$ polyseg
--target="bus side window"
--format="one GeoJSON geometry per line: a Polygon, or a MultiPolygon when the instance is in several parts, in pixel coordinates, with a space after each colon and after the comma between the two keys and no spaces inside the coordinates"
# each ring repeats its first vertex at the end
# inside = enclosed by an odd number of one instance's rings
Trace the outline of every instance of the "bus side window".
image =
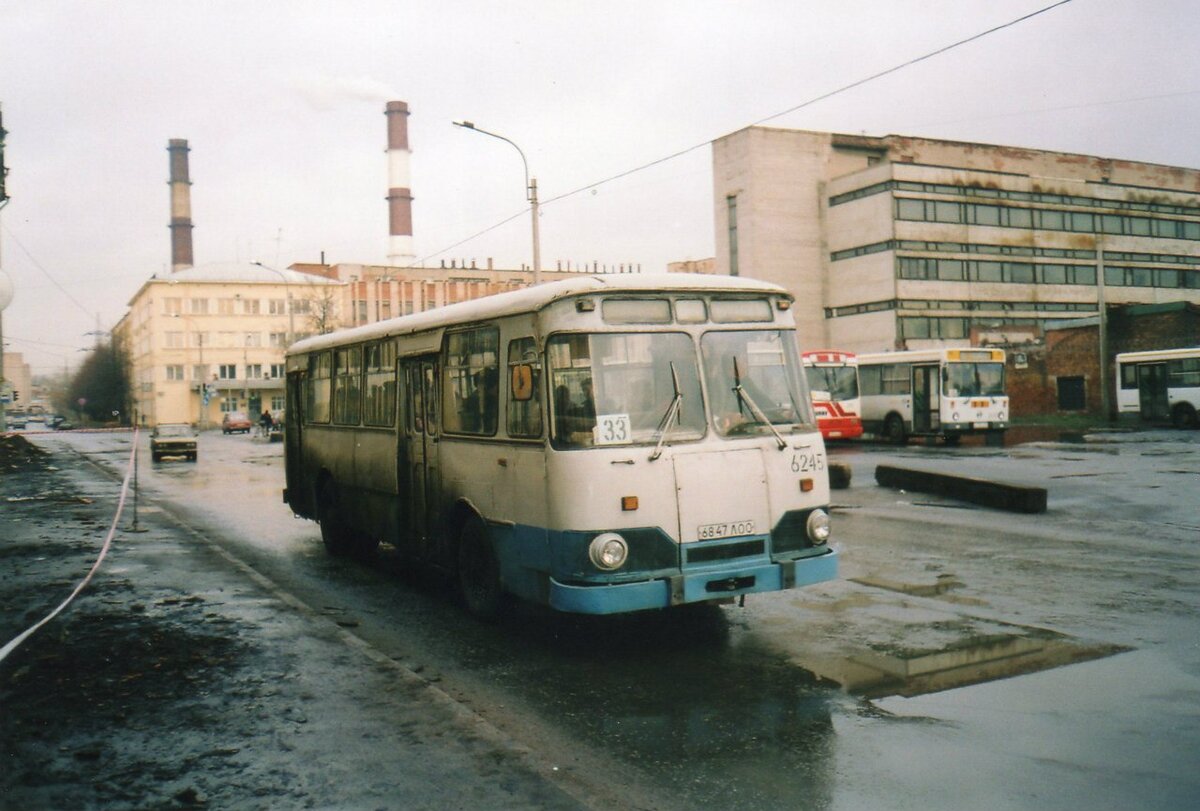
{"type": "Polygon", "coordinates": [[[410,397],[410,428],[415,435],[423,432],[425,428],[425,410],[423,392],[423,381],[420,374],[419,367],[415,367],[410,370],[408,385],[410,397]]]}
{"type": "Polygon", "coordinates": [[[446,432],[477,435],[493,435],[497,432],[499,405],[499,333],[495,327],[486,327],[446,335],[442,379],[443,421],[446,432]]]}
{"type": "Polygon", "coordinates": [[[507,428],[509,436],[523,438],[538,438],[542,435],[541,384],[541,365],[536,352],[536,343],[532,337],[511,340],[508,351],[509,389],[507,428]]]}

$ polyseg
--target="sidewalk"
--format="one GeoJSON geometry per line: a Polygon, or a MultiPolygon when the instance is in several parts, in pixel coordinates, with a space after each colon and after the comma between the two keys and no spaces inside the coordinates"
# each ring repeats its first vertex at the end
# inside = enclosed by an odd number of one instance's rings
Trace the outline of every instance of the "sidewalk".
{"type": "MultiPolygon", "coordinates": [[[[91,585],[68,609],[0,663],[0,809],[146,809],[203,807],[224,809],[577,808],[582,805],[525,752],[415,675],[348,636],[331,621],[294,604],[144,501],[138,522],[144,533],[119,532],[108,558],[91,585]]],[[[36,622],[67,596],[91,566],[112,519],[120,484],[67,450],[49,457],[19,438],[0,436],[0,646],[36,622]]],[[[129,512],[119,526],[129,528],[129,512]]]]}

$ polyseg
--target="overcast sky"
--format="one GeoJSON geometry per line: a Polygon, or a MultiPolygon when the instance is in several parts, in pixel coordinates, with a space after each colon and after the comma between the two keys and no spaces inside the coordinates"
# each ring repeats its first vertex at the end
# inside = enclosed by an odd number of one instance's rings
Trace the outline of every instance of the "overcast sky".
{"type": "MultiPolygon", "coordinates": [[[[542,264],[597,262],[663,270],[669,261],[713,255],[711,152],[707,146],[607,184],[600,181],[763,120],[822,94],[1046,6],[1054,0],[609,1],[349,0],[326,1],[0,0],[0,100],[7,131],[10,203],[0,214],[0,267],[12,280],[16,298],[3,315],[6,350],[21,352],[38,372],[76,368],[97,324],[111,330],[144,279],[170,270],[167,140],[189,140],[195,264],[241,260],[283,267],[298,261],[384,263],[387,252],[386,100],[409,103],[415,252],[430,265],[459,258],[511,267],[532,261],[528,215],[457,245],[526,208],[521,160],[507,144],[450,125],[466,118],[521,145],[545,202],[582,187],[582,192],[542,206],[542,264]]],[[[1076,0],[1042,15],[866,85],[772,120],[770,126],[882,135],[892,133],[1033,147],[1200,168],[1200,13],[1190,0],[1076,0]]]]}

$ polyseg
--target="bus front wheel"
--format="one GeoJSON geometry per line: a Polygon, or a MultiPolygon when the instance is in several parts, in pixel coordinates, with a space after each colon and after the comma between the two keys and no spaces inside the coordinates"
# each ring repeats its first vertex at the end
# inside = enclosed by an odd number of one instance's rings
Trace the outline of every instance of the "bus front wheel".
{"type": "Polygon", "coordinates": [[[483,521],[476,515],[467,520],[460,532],[457,553],[457,568],[459,589],[465,606],[472,615],[485,620],[493,620],[500,614],[506,599],[501,583],[499,563],[483,521]]]}
{"type": "Polygon", "coordinates": [[[887,440],[893,444],[902,445],[906,443],[907,439],[907,434],[903,420],[898,414],[890,414],[885,421],[884,430],[884,435],[887,440]]]}

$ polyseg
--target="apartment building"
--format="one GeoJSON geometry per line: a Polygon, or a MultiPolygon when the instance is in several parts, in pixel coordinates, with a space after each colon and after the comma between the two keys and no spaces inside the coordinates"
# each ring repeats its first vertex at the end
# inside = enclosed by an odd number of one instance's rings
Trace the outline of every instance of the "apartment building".
{"type": "Polygon", "coordinates": [[[186,422],[205,428],[219,425],[224,412],[242,411],[254,416],[265,408],[277,412],[284,408],[284,352],[289,343],[312,334],[333,329],[339,325],[339,281],[289,270],[275,270],[252,264],[232,263],[190,267],[147,280],[129,301],[129,310],[112,332],[130,356],[134,408],[144,424],[186,422]]]}
{"type": "MultiPolygon", "coordinates": [[[[312,335],[375,322],[532,285],[534,273],[529,269],[497,269],[489,262],[483,267],[456,261],[438,268],[396,267],[386,265],[298,263],[283,270],[247,263],[221,263],[181,269],[146,281],[129,302],[129,310],[113,331],[130,355],[134,405],[145,423],[188,422],[203,428],[218,426],[224,412],[241,411],[253,415],[265,409],[278,412],[284,408],[284,351],[290,343],[312,335]]],[[[540,273],[543,282],[593,271],[587,270],[553,270],[540,273]]]]}
{"type": "Polygon", "coordinates": [[[751,126],[713,142],[716,272],[764,279],[787,287],[794,295],[802,345],[868,351],[1013,340],[1041,334],[1047,321],[1097,316],[1100,306],[1157,304],[1175,301],[1200,303],[1200,170],[1030,149],[899,136],[874,137],[751,126]]]}

